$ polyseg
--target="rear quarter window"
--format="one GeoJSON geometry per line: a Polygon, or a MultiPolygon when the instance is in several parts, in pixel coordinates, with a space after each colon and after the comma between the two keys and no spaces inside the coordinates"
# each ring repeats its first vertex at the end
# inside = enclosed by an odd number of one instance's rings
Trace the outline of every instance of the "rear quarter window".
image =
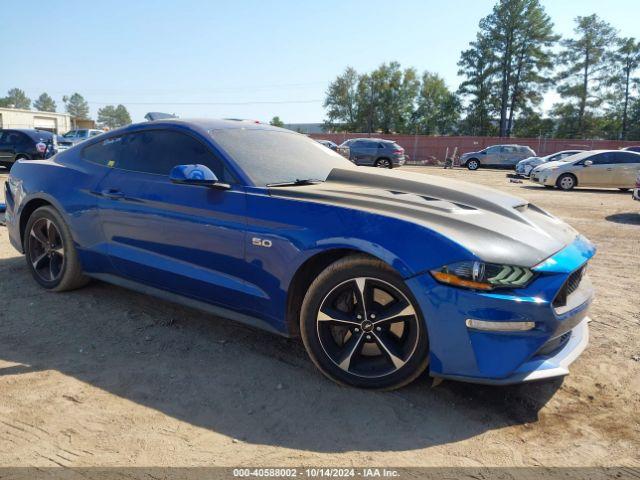
{"type": "Polygon", "coordinates": [[[82,151],[82,158],[87,161],[104,166],[112,167],[115,166],[119,159],[119,156],[122,145],[122,137],[112,137],[99,142],[86,146],[82,151]]]}

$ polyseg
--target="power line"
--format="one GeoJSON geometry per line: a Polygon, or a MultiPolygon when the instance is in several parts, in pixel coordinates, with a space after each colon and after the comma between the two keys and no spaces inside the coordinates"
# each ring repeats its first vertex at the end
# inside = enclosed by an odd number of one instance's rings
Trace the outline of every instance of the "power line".
{"type": "Polygon", "coordinates": [[[116,104],[145,106],[162,105],[172,106],[179,105],[191,105],[222,106],[256,105],[268,105],[291,104],[303,104],[320,103],[324,101],[321,99],[315,99],[313,100],[296,100],[274,101],[256,101],[234,102],[155,102],[100,102],[88,101],[87,104],[100,105],[111,105],[116,104]]]}

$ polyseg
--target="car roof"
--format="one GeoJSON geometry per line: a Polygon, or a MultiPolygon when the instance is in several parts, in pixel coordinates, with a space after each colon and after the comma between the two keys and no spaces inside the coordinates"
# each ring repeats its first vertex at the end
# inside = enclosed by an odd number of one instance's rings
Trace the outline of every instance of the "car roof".
{"type": "MultiPolygon", "coordinates": [[[[606,149],[602,149],[598,150],[589,150],[578,153],[572,156],[570,161],[575,161],[585,159],[597,154],[609,152],[620,152],[620,150],[606,149]]],[[[634,152],[630,152],[628,153],[632,153],[634,152]]]]}
{"type": "Polygon", "coordinates": [[[33,140],[38,140],[43,137],[50,137],[54,135],[52,133],[45,130],[29,129],[0,129],[0,132],[19,132],[27,135],[33,140]]]}

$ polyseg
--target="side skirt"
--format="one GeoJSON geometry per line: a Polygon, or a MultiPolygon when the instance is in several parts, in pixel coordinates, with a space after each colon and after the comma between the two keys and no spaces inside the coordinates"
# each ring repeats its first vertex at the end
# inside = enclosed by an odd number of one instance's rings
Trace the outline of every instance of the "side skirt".
{"type": "Polygon", "coordinates": [[[231,320],[281,336],[289,338],[288,333],[280,331],[264,320],[221,307],[187,297],[140,283],[111,274],[95,273],[91,273],[86,275],[99,280],[174,303],[179,304],[217,316],[231,320]]]}

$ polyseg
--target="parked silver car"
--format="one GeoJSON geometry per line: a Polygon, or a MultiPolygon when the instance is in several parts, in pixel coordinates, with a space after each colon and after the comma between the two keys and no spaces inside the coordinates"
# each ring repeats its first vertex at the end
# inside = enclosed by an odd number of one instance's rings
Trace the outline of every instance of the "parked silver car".
{"type": "Polygon", "coordinates": [[[482,166],[514,167],[519,161],[536,155],[535,151],[528,146],[514,145],[495,145],[476,152],[470,152],[463,154],[460,158],[460,162],[461,166],[465,166],[470,170],[476,170],[482,166]]]}
{"type": "Polygon", "coordinates": [[[564,161],[549,162],[534,168],[530,175],[531,180],[550,188],[557,187],[564,190],[571,190],[577,186],[628,189],[634,188],[638,172],[640,168],[640,153],[620,150],[596,150],[579,153],[568,158],[564,161]]]}
{"type": "Polygon", "coordinates": [[[583,151],[584,150],[566,150],[542,157],[534,156],[535,157],[530,157],[520,161],[516,166],[516,173],[525,177],[529,177],[531,171],[536,167],[544,163],[552,161],[559,161],[583,151]]]}

